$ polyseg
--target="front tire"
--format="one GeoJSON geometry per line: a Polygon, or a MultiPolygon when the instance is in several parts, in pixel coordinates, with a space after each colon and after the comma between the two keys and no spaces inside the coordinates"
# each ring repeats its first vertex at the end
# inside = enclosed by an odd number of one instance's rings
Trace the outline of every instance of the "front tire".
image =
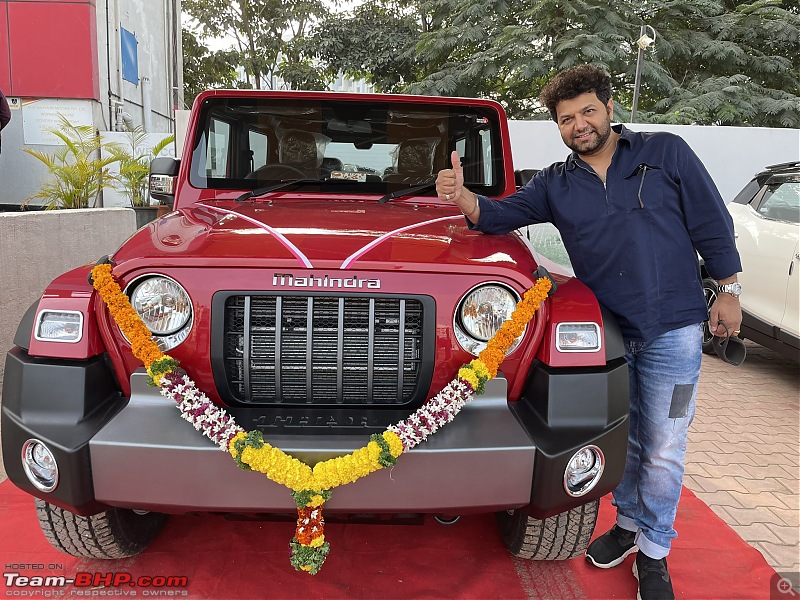
{"type": "Polygon", "coordinates": [[[38,519],[46,539],[57,549],[65,553],[79,557],[107,559],[117,559],[138,555],[148,546],[166,521],[167,516],[160,513],[151,513],[139,514],[130,509],[112,508],[92,516],[80,516],[37,498],[35,502],[38,519]]]}
{"type": "Polygon", "coordinates": [[[519,510],[496,512],[496,518],[502,539],[512,555],[529,560],[564,560],[576,557],[584,553],[589,543],[595,527],[599,506],[599,500],[595,500],[565,512],[540,520],[531,517],[519,510]]]}

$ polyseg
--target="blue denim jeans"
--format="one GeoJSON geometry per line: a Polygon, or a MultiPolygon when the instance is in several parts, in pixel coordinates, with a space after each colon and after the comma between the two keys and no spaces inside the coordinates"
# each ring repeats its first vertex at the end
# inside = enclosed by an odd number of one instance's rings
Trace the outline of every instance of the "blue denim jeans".
{"type": "Polygon", "coordinates": [[[678,535],[673,527],[682,488],[687,432],[695,413],[695,404],[702,354],[702,324],[696,324],[668,332],[649,342],[626,342],[625,347],[630,379],[630,426],[626,465],[622,481],[613,492],[613,503],[617,509],[617,524],[624,529],[637,532],[636,542],[643,554],[658,560],[669,553],[671,542],[678,535]]]}

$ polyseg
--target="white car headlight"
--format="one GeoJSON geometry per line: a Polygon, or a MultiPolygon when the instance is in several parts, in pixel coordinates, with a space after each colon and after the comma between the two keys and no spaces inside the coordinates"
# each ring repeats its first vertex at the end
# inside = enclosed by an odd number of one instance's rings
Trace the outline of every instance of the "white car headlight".
{"type": "Polygon", "coordinates": [[[556,333],[556,346],[559,352],[596,352],[600,350],[601,346],[601,338],[599,325],[595,323],[561,323],[557,326],[556,333]]]}
{"type": "Polygon", "coordinates": [[[188,321],[191,315],[191,303],[187,292],[176,281],[163,277],[152,277],[137,285],[131,294],[131,304],[150,331],[157,335],[168,335],[181,329],[188,321]]]}
{"type": "MultiPolygon", "coordinates": [[[[510,289],[498,284],[487,284],[476,288],[467,293],[460,303],[456,316],[455,331],[457,340],[466,351],[476,355],[485,348],[487,343],[501,327],[504,322],[510,318],[520,298],[510,289]]],[[[514,350],[519,344],[521,337],[509,348],[508,353],[514,350]]]]}
{"type": "Polygon", "coordinates": [[[83,323],[83,316],[81,312],[77,311],[65,311],[43,310],[38,314],[34,333],[35,339],[42,341],[46,341],[66,343],[76,343],[80,341],[82,337],[83,323]]]}
{"type": "Polygon", "coordinates": [[[187,292],[179,283],[172,279],[164,276],[152,276],[133,283],[126,291],[130,298],[131,304],[144,323],[153,334],[155,340],[163,351],[173,348],[183,341],[188,335],[191,326],[193,310],[191,300],[187,292]]]}

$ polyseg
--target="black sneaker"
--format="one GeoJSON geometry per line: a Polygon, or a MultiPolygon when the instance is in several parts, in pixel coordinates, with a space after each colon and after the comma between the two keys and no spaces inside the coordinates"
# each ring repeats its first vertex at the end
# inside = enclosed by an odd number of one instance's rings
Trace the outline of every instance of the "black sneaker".
{"type": "Polygon", "coordinates": [[[624,529],[615,524],[607,533],[601,536],[591,543],[587,549],[586,554],[586,560],[595,566],[601,568],[609,568],[614,567],[623,562],[625,558],[639,549],[635,543],[636,532],[632,532],[624,529]]]}
{"type": "Polygon", "coordinates": [[[670,577],[668,572],[666,558],[657,560],[649,557],[640,552],[637,556],[633,566],[633,573],[638,581],[638,585],[637,600],[674,600],[675,597],[670,577]]]}

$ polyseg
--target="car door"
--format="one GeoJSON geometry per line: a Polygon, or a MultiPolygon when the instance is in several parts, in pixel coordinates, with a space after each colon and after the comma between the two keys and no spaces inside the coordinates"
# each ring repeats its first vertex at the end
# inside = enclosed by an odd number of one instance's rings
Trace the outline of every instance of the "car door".
{"type": "Polygon", "coordinates": [[[800,336],[800,242],[795,247],[792,259],[792,263],[787,291],[787,302],[782,325],[783,330],[796,336],[800,336]]]}
{"type": "Polygon", "coordinates": [[[798,313],[800,289],[798,285],[800,263],[797,259],[800,217],[800,177],[782,175],[771,178],[747,205],[731,203],[728,207],[734,220],[737,246],[742,260],[742,272],[738,277],[743,286],[741,301],[742,308],[762,322],[768,328],[777,327],[798,336],[798,313]]]}

